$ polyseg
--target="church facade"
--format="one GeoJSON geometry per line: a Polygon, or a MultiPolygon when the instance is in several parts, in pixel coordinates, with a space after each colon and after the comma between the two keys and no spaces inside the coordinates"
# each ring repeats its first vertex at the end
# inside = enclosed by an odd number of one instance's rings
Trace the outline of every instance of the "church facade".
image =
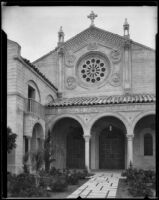
{"type": "Polygon", "coordinates": [[[91,20],[91,25],[86,29],[69,40],[64,41],[64,33],[61,27],[58,33],[58,43],[55,49],[32,63],[22,57],[20,51],[21,47],[15,42],[8,39],[7,82],[7,125],[18,135],[16,140],[17,146],[7,157],[8,170],[17,173],[22,172],[23,160],[24,154],[43,147],[44,139],[47,137],[48,133],[52,135],[53,141],[61,148],[55,152],[56,161],[52,164],[57,168],[61,169],[65,168],[82,169],[86,167],[89,170],[126,169],[132,164],[135,168],[150,169],[154,169],[156,165],[155,154],[155,75],[155,50],[131,40],[129,33],[129,25],[126,20],[123,26],[124,32],[123,36],[118,35],[99,28],[94,25],[94,20],[96,16],[93,12],[88,16],[91,20]]]}

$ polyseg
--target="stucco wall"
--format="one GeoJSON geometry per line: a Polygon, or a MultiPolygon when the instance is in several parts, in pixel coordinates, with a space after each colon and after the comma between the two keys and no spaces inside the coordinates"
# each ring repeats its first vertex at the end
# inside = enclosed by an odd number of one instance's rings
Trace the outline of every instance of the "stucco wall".
{"type": "Polygon", "coordinates": [[[155,160],[155,154],[156,150],[155,143],[155,132],[152,130],[148,128],[146,128],[141,131],[136,133],[134,138],[133,147],[133,155],[134,163],[134,167],[138,168],[147,169],[155,169],[156,165],[155,160]],[[153,155],[151,156],[144,156],[144,135],[145,133],[149,133],[152,134],[153,138],[153,155]]]}
{"type": "MultiPolygon", "coordinates": [[[[14,173],[18,173],[22,171],[22,166],[23,148],[24,150],[23,143],[23,136],[26,131],[26,130],[30,130],[30,125],[25,125],[24,127],[25,118],[24,111],[25,109],[24,98],[27,98],[28,94],[28,81],[32,80],[33,81],[35,82],[40,92],[41,99],[41,103],[45,105],[48,95],[52,95],[54,99],[56,98],[56,94],[54,90],[49,86],[37,75],[33,72],[31,71],[23,64],[17,59],[14,58],[16,57],[20,57],[20,46],[16,43],[12,41],[8,40],[7,46],[8,45],[7,54],[8,52],[7,61],[7,125],[11,128],[13,132],[17,134],[16,145],[17,145],[15,150],[10,154],[9,154],[7,158],[8,162],[8,170],[14,172],[14,173]]],[[[43,119],[43,121],[42,126],[45,127],[45,123],[43,119]]],[[[33,122],[35,121],[34,117],[30,116],[31,117],[33,122]]]]}
{"type": "MultiPolygon", "coordinates": [[[[63,97],[83,96],[100,95],[119,95],[124,94],[124,85],[123,81],[125,72],[123,71],[128,68],[128,63],[124,67],[124,43],[121,45],[122,40],[118,38],[114,42],[111,37],[106,34],[98,30],[88,30],[76,36],[68,42],[64,43],[64,51],[61,71],[59,71],[60,67],[58,61],[58,50],[52,52],[36,61],[34,64],[54,83],[59,88],[58,78],[60,72],[63,84],[63,97]],[[77,73],[76,74],[78,60],[84,55],[91,51],[95,51],[104,54],[109,59],[110,63],[111,72],[109,77],[105,84],[98,88],[94,87],[83,87],[78,80],[77,73]],[[121,58],[119,62],[113,62],[111,56],[111,52],[115,49],[119,50],[121,54],[121,58]],[[74,77],[76,82],[76,87],[72,89],[68,87],[67,80],[70,77],[74,77]],[[120,77],[119,84],[115,85],[112,81],[113,74],[117,73],[120,77]],[[69,66],[67,58],[73,54],[74,60],[69,66]],[[90,50],[90,45],[95,45],[94,49],[90,50]]],[[[155,51],[136,43],[132,42],[130,49],[130,57],[129,57],[131,65],[130,70],[131,91],[134,93],[155,93],[155,51]]]]}
{"type": "Polygon", "coordinates": [[[132,48],[132,92],[135,93],[155,93],[155,71],[155,51],[150,50],[145,48],[142,48],[136,45],[133,45],[132,48]]]}
{"type": "Polygon", "coordinates": [[[57,62],[58,62],[57,52],[53,51],[55,52],[53,52],[34,62],[33,63],[35,66],[39,68],[39,69],[56,87],[58,87],[58,66],[57,62]]]}

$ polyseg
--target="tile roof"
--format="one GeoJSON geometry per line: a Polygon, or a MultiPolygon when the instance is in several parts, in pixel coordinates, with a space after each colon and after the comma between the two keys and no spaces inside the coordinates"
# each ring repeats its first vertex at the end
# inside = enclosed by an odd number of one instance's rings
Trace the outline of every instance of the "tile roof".
{"type": "Polygon", "coordinates": [[[47,79],[45,75],[39,71],[39,69],[28,60],[24,58],[21,57],[23,61],[27,64],[35,71],[47,82],[57,91],[58,90],[53,84],[52,82],[51,84],[51,81],[47,79]]]}
{"type": "Polygon", "coordinates": [[[144,103],[155,102],[156,100],[156,98],[154,94],[128,94],[126,95],[118,95],[108,96],[90,97],[78,97],[70,98],[56,99],[55,101],[48,104],[48,107],[57,107],[72,106],[76,106],[93,105],[99,105],[112,104],[116,104],[133,103],[144,103]]]}

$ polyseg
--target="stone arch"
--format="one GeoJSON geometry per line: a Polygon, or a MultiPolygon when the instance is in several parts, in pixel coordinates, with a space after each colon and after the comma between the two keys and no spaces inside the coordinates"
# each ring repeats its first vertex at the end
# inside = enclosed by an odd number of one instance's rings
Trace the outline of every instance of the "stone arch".
{"type": "Polygon", "coordinates": [[[43,128],[41,124],[37,122],[38,123],[35,123],[32,130],[31,145],[31,152],[35,152],[37,149],[41,149],[43,145],[44,133],[44,132],[43,128]]]}
{"type": "Polygon", "coordinates": [[[132,126],[134,134],[133,145],[133,163],[134,167],[139,168],[143,167],[145,169],[151,169],[155,168],[156,163],[155,160],[155,152],[156,154],[155,148],[156,150],[155,141],[155,134],[156,136],[155,130],[155,126],[154,128],[155,122],[155,112],[153,111],[146,111],[148,112],[143,112],[137,115],[136,119],[134,119],[132,126]],[[144,150],[144,136],[146,132],[152,136],[152,155],[145,155],[144,150]]]}
{"type": "Polygon", "coordinates": [[[105,113],[99,114],[93,118],[89,124],[89,132],[91,135],[91,149],[90,153],[91,161],[91,169],[124,169],[126,165],[126,134],[128,134],[129,129],[129,125],[125,118],[119,114],[110,112],[111,113],[105,113]],[[109,123],[112,124],[112,130],[111,134],[106,134],[104,133],[109,133],[109,123]],[[114,158],[113,160],[111,156],[113,154],[114,158]],[[113,151],[111,150],[109,149],[113,149],[113,151]],[[115,148],[114,146],[115,143],[115,148]]]}
{"type": "Polygon", "coordinates": [[[127,120],[123,116],[118,113],[114,113],[110,112],[111,113],[104,113],[96,115],[90,122],[89,125],[89,133],[90,133],[92,128],[96,121],[103,117],[114,117],[120,120],[125,126],[127,134],[128,134],[130,127],[130,126],[127,120]]]}
{"type": "Polygon", "coordinates": [[[37,120],[36,119],[32,125],[31,132],[32,133],[35,125],[38,124],[42,127],[43,133],[43,140],[45,137],[45,122],[41,119],[37,120]]]}
{"type": "MultiPolygon", "coordinates": [[[[36,81],[30,80],[27,82],[27,88],[28,86],[29,85],[35,89],[36,93],[36,95],[35,100],[40,103],[41,103],[41,96],[39,88],[35,82],[36,81]]],[[[28,95],[27,94],[27,96],[28,96],[28,95]]]]}
{"type": "Polygon", "coordinates": [[[68,114],[64,114],[52,119],[52,121],[50,124],[49,131],[51,135],[52,146],[54,146],[55,150],[55,157],[56,161],[53,164],[54,167],[62,169],[63,168],[79,168],[83,167],[84,169],[84,161],[85,163],[84,155],[85,157],[84,150],[84,144],[85,146],[84,140],[83,133],[84,135],[84,130],[82,121],[77,116],[73,116],[68,114]]]}
{"type": "Polygon", "coordinates": [[[86,128],[84,123],[81,119],[81,118],[75,115],[67,114],[63,114],[56,117],[53,117],[49,120],[50,124],[49,129],[52,130],[57,121],[64,118],[70,118],[76,120],[81,126],[83,130],[84,133],[86,128]]]}
{"type": "Polygon", "coordinates": [[[133,121],[132,122],[132,129],[134,132],[135,127],[139,120],[143,118],[144,117],[148,116],[149,115],[155,115],[156,114],[155,111],[146,111],[148,112],[143,112],[137,115],[133,121]]]}

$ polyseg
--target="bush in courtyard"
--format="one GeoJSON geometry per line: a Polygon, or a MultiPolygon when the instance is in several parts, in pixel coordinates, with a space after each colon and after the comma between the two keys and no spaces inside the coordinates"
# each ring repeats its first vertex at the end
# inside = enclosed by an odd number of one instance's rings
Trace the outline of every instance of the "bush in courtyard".
{"type": "Polygon", "coordinates": [[[57,176],[55,176],[51,178],[50,177],[49,187],[50,187],[52,191],[61,192],[66,190],[67,186],[67,182],[65,176],[55,175],[57,176]]]}
{"type": "Polygon", "coordinates": [[[59,169],[54,168],[56,167],[51,167],[50,171],[49,169],[49,174],[52,176],[61,175],[62,174],[59,169]]]}
{"type": "Polygon", "coordinates": [[[128,186],[129,184],[129,193],[133,195],[134,197],[139,196],[152,196],[152,191],[150,187],[149,186],[155,187],[155,172],[151,170],[147,170],[139,169],[139,170],[135,168],[130,168],[126,170],[122,173],[122,176],[126,176],[128,178],[126,179],[128,186]]]}
{"type": "Polygon", "coordinates": [[[9,189],[8,191],[11,197],[48,197],[49,195],[49,193],[41,187],[36,187],[35,181],[35,177],[34,176],[27,173],[23,173],[16,176],[17,175],[9,175],[8,180],[9,184],[8,185],[9,189]]]}

